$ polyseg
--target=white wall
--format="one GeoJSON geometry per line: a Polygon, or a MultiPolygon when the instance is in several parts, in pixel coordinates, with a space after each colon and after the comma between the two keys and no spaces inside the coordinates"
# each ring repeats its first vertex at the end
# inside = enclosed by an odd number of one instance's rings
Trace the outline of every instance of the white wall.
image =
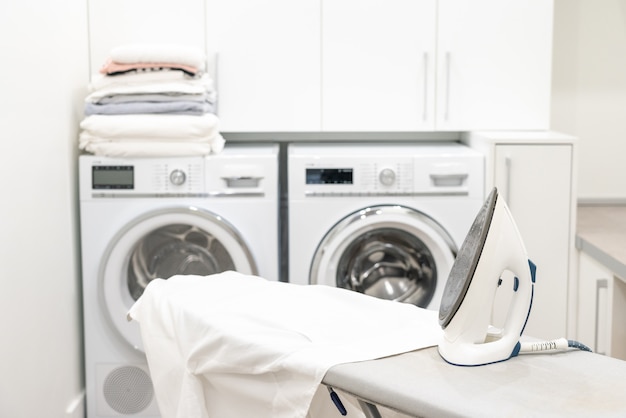
{"type": "Polygon", "coordinates": [[[553,94],[551,128],[579,137],[579,150],[578,195],[581,202],[593,201],[608,202],[626,202],[626,176],[624,172],[626,157],[626,0],[555,0],[555,23],[553,77],[553,94]]]}
{"type": "Polygon", "coordinates": [[[1,64],[0,89],[0,178],[2,182],[0,212],[0,371],[0,417],[64,417],[68,405],[81,393],[83,385],[81,357],[80,293],[78,267],[76,185],[76,140],[79,117],[83,114],[80,105],[88,75],[87,66],[86,5],[84,0],[68,0],[61,2],[39,1],[0,2],[0,60],[1,64]]]}

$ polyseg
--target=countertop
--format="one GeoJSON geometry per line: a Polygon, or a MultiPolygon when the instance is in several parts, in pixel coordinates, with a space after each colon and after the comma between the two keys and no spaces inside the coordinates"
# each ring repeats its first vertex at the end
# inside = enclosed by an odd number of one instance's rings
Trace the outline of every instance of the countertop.
{"type": "Polygon", "coordinates": [[[578,206],[576,242],[576,247],[593,257],[612,271],[620,278],[626,279],[626,205],[603,205],[578,206]]]}
{"type": "Polygon", "coordinates": [[[454,366],[445,362],[439,355],[436,346],[387,358],[356,363],[341,364],[331,368],[324,377],[323,383],[351,394],[372,404],[385,406],[408,415],[421,417],[462,416],[472,417],[543,416],[595,417],[626,416],[626,362],[597,354],[574,350],[553,354],[526,354],[495,364],[473,367],[454,366]]]}

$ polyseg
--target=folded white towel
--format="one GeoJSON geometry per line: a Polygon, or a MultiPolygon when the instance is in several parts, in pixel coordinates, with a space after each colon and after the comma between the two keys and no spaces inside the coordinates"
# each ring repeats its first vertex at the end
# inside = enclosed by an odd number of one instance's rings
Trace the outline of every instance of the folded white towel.
{"type": "Polygon", "coordinates": [[[170,139],[190,140],[201,138],[211,138],[218,134],[218,126],[219,120],[216,115],[209,113],[200,116],[194,115],[141,114],[111,115],[90,115],[83,119],[80,124],[83,134],[93,137],[108,139],[151,139],[157,141],[161,139],[172,140],[170,139]]]}
{"type": "Polygon", "coordinates": [[[132,44],[122,45],[112,49],[110,53],[110,58],[115,62],[127,64],[134,63],[152,63],[157,62],[178,63],[202,69],[205,67],[206,55],[204,51],[198,47],[188,45],[168,44],[155,44],[140,43],[132,44]]]}
{"type": "Polygon", "coordinates": [[[123,94],[200,94],[209,93],[214,101],[216,93],[213,80],[206,72],[202,77],[182,80],[175,80],[169,81],[165,80],[141,83],[117,83],[102,85],[98,88],[90,93],[85,99],[86,102],[97,103],[103,98],[123,94]]]}
{"type": "Polygon", "coordinates": [[[113,157],[170,157],[207,155],[220,153],[223,149],[225,142],[221,135],[218,135],[210,141],[196,142],[138,142],[134,141],[114,142],[102,142],[94,141],[81,143],[80,148],[95,155],[113,157]]]}
{"type": "Polygon", "coordinates": [[[88,87],[91,92],[108,86],[133,85],[143,85],[147,83],[164,82],[182,82],[198,80],[201,77],[192,77],[180,70],[162,70],[158,71],[151,71],[133,72],[111,76],[97,73],[92,75],[91,82],[88,87]]]}
{"type": "Polygon", "coordinates": [[[348,290],[318,285],[304,286],[267,280],[230,271],[212,276],[175,276],[167,280],[154,279],[129,312],[129,317],[138,321],[160,411],[166,417],[273,418],[305,418],[315,392],[328,369],[336,364],[374,359],[436,345],[443,334],[437,322],[437,312],[425,310],[412,305],[378,299],[348,290]]]}
{"type": "MultiPolygon", "coordinates": [[[[174,93],[170,94],[166,93],[148,93],[126,94],[120,94],[104,97],[98,100],[96,104],[115,104],[141,101],[146,102],[158,102],[181,101],[191,101],[199,103],[215,103],[213,95],[206,93],[188,94],[182,94],[174,93]]],[[[85,105],[92,102],[86,101],[85,105]]]]}
{"type": "Polygon", "coordinates": [[[100,104],[85,102],[84,111],[85,115],[103,114],[104,115],[137,114],[159,114],[182,115],[195,115],[200,116],[206,113],[214,113],[214,105],[207,101],[203,102],[178,100],[171,100],[167,101],[130,101],[118,103],[100,104]]]}

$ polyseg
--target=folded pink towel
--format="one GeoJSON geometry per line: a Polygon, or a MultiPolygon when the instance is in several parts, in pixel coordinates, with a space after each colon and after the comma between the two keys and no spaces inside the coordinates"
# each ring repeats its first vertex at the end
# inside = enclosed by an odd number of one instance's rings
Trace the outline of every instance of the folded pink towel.
{"type": "Polygon", "coordinates": [[[100,73],[105,74],[121,73],[133,70],[154,69],[164,68],[173,69],[178,69],[190,74],[194,75],[199,72],[199,68],[193,66],[177,63],[161,62],[139,63],[119,63],[109,59],[100,69],[100,73]]]}

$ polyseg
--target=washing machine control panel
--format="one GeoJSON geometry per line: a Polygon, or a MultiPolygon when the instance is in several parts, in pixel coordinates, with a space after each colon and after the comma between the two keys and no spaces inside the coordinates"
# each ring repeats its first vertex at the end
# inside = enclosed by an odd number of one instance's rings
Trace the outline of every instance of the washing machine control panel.
{"type": "Polygon", "coordinates": [[[141,197],[190,196],[201,196],[206,194],[205,179],[205,164],[203,158],[145,158],[125,159],[98,157],[94,157],[81,160],[81,197],[90,196],[94,198],[141,197]],[[90,179],[90,181],[82,181],[82,179],[90,179]]]}
{"type": "Polygon", "coordinates": [[[305,166],[305,180],[308,195],[331,195],[335,194],[350,195],[401,194],[410,193],[413,188],[413,162],[411,158],[399,158],[394,161],[388,161],[357,160],[347,164],[345,159],[342,163],[328,161],[316,163],[310,163],[305,166]]]}
{"type": "Polygon", "coordinates": [[[482,198],[484,171],[484,155],[463,145],[454,143],[444,143],[427,145],[389,144],[368,145],[336,144],[325,146],[317,144],[296,144],[289,147],[289,195],[295,198],[306,197],[433,196],[474,196],[482,198]]]}

